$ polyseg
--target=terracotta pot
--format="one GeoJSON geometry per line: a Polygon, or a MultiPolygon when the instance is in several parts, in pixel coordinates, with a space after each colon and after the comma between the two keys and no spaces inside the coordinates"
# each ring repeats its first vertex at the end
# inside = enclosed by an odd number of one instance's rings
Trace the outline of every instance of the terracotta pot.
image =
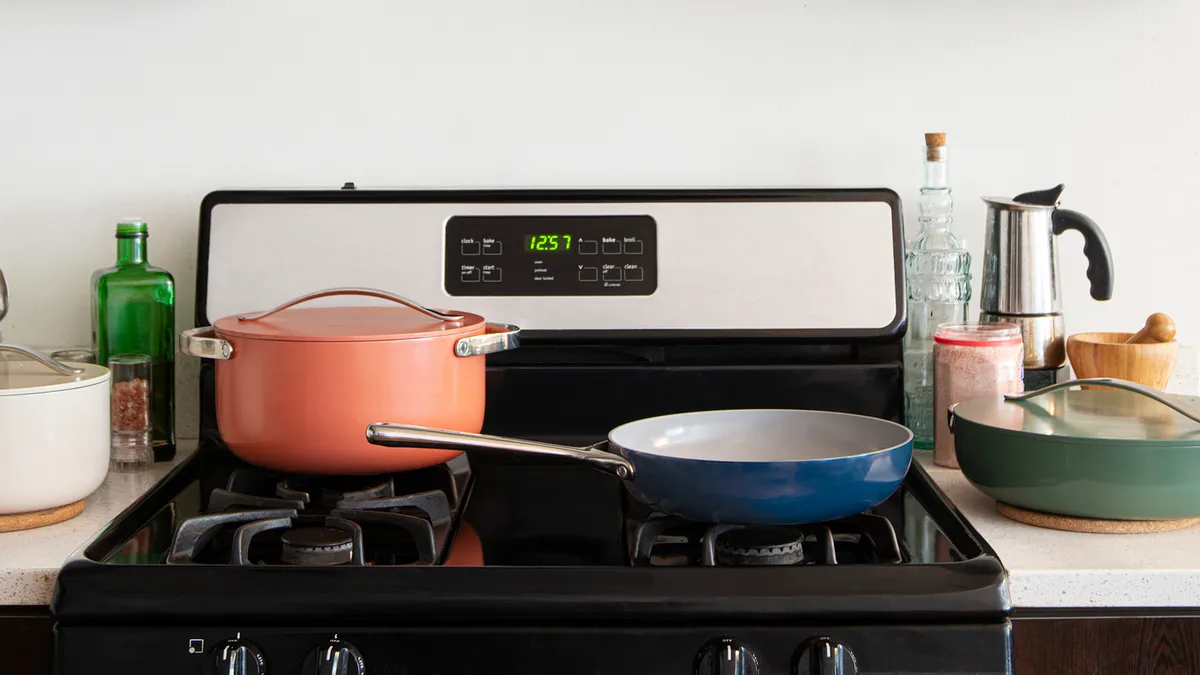
{"type": "Polygon", "coordinates": [[[212,326],[188,330],[181,335],[181,351],[196,356],[215,359],[217,424],[222,438],[232,452],[247,462],[269,469],[306,474],[356,474],[412,470],[440,464],[460,453],[454,451],[381,447],[367,442],[365,430],[371,423],[399,418],[409,424],[476,433],[482,428],[485,404],[485,354],[517,347],[518,327],[486,323],[480,315],[434,311],[397,295],[372,289],[338,288],[305,295],[266,312],[220,318],[212,326]],[[292,307],[317,297],[359,295],[389,299],[404,306],[292,307]]]}

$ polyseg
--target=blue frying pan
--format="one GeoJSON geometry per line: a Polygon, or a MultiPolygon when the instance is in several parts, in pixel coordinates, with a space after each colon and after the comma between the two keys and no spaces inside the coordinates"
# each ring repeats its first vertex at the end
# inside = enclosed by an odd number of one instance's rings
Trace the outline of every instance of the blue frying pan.
{"type": "Polygon", "coordinates": [[[859,513],[880,503],[895,491],[905,476],[912,458],[913,432],[901,425],[881,419],[844,413],[798,410],[724,410],[677,414],[638,420],[613,429],[604,443],[580,448],[491,436],[383,423],[371,424],[366,431],[369,442],[384,446],[468,451],[487,450],[577,459],[620,477],[633,497],[663,512],[702,522],[775,525],[820,522],[859,513]]]}

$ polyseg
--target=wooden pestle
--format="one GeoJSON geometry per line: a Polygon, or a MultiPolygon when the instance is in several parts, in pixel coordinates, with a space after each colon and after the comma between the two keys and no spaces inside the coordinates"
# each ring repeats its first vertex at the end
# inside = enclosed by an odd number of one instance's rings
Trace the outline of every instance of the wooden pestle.
{"type": "Polygon", "coordinates": [[[1176,336],[1176,327],[1174,321],[1167,315],[1163,313],[1154,313],[1148,317],[1144,326],[1137,333],[1127,340],[1125,344],[1137,344],[1171,342],[1176,336]]]}

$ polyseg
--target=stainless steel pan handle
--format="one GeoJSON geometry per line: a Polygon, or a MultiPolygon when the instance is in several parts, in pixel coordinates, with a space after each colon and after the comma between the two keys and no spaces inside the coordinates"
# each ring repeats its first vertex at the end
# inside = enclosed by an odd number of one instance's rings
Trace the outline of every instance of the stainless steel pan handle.
{"type": "Polygon", "coordinates": [[[12,344],[0,343],[0,352],[8,352],[19,353],[32,359],[62,375],[70,376],[85,373],[84,369],[71,367],[60,362],[51,357],[36,350],[12,344]]]}
{"type": "Polygon", "coordinates": [[[1014,401],[1023,401],[1050,392],[1081,385],[1096,386],[1103,386],[1126,390],[1140,394],[1157,401],[1196,422],[1200,423],[1200,412],[1182,404],[1175,398],[1166,395],[1157,389],[1138,383],[1114,378],[1082,378],[1054,384],[1033,391],[1015,394],[1004,394],[1005,400],[1014,401]]]}
{"type": "Polygon", "coordinates": [[[185,330],[180,334],[180,349],[182,353],[201,358],[210,358],[218,360],[227,360],[231,358],[233,353],[233,347],[228,341],[216,337],[215,327],[207,326],[185,330]]]}
{"type": "Polygon", "coordinates": [[[488,450],[524,455],[549,456],[583,461],[595,468],[615,475],[625,480],[632,480],[635,474],[633,464],[623,457],[597,448],[600,446],[576,447],[479,434],[435,429],[418,426],[377,423],[367,426],[366,437],[370,443],[383,446],[467,451],[488,450]]]}
{"type": "Polygon", "coordinates": [[[347,295],[372,297],[394,301],[436,319],[453,322],[462,321],[464,315],[447,314],[424,306],[417,302],[399,295],[378,289],[355,287],[342,287],[322,290],[304,295],[293,299],[267,311],[247,314],[237,316],[237,321],[254,321],[262,319],[301,303],[311,300],[325,297],[347,295]]]}

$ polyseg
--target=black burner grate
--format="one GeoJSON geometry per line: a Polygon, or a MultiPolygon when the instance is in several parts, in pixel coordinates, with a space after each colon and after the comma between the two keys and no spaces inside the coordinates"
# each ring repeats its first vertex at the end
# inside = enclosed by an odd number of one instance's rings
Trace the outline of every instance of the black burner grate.
{"type": "Polygon", "coordinates": [[[663,514],[653,514],[640,524],[633,535],[630,559],[635,566],[711,566],[893,564],[904,562],[905,557],[891,522],[883,516],[866,513],[828,522],[788,526],[762,527],[742,525],[701,523],[663,514]]]}
{"type": "Polygon", "coordinates": [[[435,565],[445,559],[456,513],[461,509],[471,477],[470,464],[464,455],[440,466],[421,471],[381,476],[277,476],[255,469],[234,469],[224,488],[212,489],[204,515],[186,519],[176,529],[165,561],[170,564],[289,565],[435,565]],[[312,545],[303,543],[319,534],[324,544],[312,545]]]}

